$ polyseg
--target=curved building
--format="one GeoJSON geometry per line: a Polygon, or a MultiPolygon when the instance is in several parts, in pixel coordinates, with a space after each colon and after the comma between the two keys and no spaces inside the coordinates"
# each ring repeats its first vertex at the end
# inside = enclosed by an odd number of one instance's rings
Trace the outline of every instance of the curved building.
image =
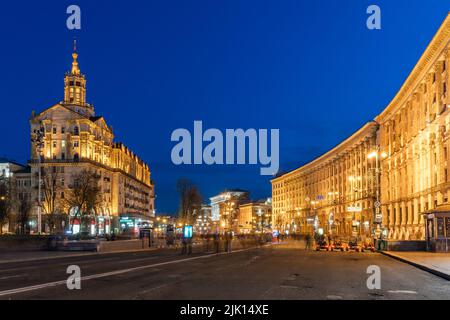
{"type": "Polygon", "coordinates": [[[422,214],[448,203],[450,193],[449,166],[448,157],[450,129],[450,101],[448,89],[450,85],[450,16],[449,14],[403,85],[392,101],[374,121],[367,124],[349,138],[321,157],[293,171],[272,179],[273,215],[273,227],[283,232],[322,232],[346,236],[351,235],[370,236],[381,229],[389,239],[409,240],[424,239],[426,233],[422,214]]]}

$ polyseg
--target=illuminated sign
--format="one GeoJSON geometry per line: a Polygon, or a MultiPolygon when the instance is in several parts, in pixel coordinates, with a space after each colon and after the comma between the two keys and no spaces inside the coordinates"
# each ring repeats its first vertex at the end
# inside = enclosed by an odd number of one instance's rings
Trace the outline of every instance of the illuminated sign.
{"type": "Polygon", "coordinates": [[[353,206],[349,206],[351,207],[347,207],[347,211],[350,212],[361,212],[362,210],[362,208],[361,207],[353,206]]]}
{"type": "Polygon", "coordinates": [[[193,234],[193,227],[189,225],[185,225],[187,226],[184,226],[183,230],[183,234],[184,238],[192,238],[193,234]]]}

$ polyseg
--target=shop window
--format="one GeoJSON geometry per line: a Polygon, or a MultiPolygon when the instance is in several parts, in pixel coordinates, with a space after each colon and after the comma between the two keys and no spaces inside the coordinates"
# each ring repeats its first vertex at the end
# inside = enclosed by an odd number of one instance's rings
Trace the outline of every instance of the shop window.
{"type": "Polygon", "coordinates": [[[437,218],[437,234],[438,238],[442,238],[445,237],[444,228],[444,218],[437,218]]]}

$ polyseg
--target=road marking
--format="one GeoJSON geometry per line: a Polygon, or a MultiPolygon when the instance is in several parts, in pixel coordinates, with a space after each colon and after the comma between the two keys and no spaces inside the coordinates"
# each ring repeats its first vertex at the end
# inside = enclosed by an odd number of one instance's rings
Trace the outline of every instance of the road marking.
{"type": "MultiPolygon", "coordinates": [[[[234,251],[230,253],[224,252],[216,254],[187,258],[185,259],[168,261],[145,266],[136,267],[114,271],[82,277],[80,281],[102,278],[107,277],[143,270],[167,265],[174,264],[208,258],[213,257],[220,255],[224,255],[242,252],[256,249],[258,248],[248,248],[234,251]]],[[[2,291],[0,291],[0,297],[10,295],[32,291],[61,285],[65,285],[67,280],[57,281],[43,284],[2,291]]]]}
{"type": "Polygon", "coordinates": [[[401,294],[419,294],[415,291],[405,290],[389,290],[388,293],[401,294]]]}
{"type": "Polygon", "coordinates": [[[1,277],[0,280],[4,280],[14,278],[22,277],[24,275],[16,275],[12,276],[9,276],[1,277]]]}
{"type": "Polygon", "coordinates": [[[289,289],[299,289],[299,288],[298,286],[286,285],[280,285],[280,288],[289,289]]]}
{"type": "Polygon", "coordinates": [[[141,291],[137,294],[136,295],[133,299],[134,300],[138,299],[141,296],[149,293],[155,290],[161,289],[173,284],[174,283],[170,283],[166,284],[160,285],[156,287],[153,287],[149,289],[142,291],[141,291]]]}
{"type": "Polygon", "coordinates": [[[333,295],[329,295],[328,294],[327,299],[332,300],[341,300],[343,299],[342,296],[333,295]]]}

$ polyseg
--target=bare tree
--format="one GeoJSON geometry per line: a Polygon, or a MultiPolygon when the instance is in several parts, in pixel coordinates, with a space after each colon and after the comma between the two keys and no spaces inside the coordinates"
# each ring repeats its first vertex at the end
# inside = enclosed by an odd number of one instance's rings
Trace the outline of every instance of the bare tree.
{"type": "Polygon", "coordinates": [[[64,200],[66,207],[70,210],[75,209],[74,214],[74,219],[72,220],[71,229],[73,232],[73,226],[74,220],[80,218],[80,224],[83,217],[95,213],[102,202],[101,191],[99,184],[100,177],[95,172],[88,170],[84,170],[72,176],[73,184],[70,190],[64,200]]]}
{"type": "Polygon", "coordinates": [[[25,194],[17,194],[17,212],[16,221],[17,225],[19,228],[19,233],[23,235],[27,233],[27,226],[30,219],[32,204],[30,197],[25,194]]]}
{"type": "Polygon", "coordinates": [[[0,234],[4,233],[3,232],[3,226],[8,219],[14,206],[14,195],[12,183],[11,178],[2,175],[0,178],[0,234]]]}
{"type": "Polygon", "coordinates": [[[179,217],[187,224],[192,224],[194,220],[194,215],[200,211],[202,202],[202,197],[198,188],[198,187],[189,180],[184,178],[177,181],[177,190],[179,194],[180,198],[179,217]]]}
{"type": "Polygon", "coordinates": [[[57,208],[61,206],[58,199],[58,194],[61,189],[59,182],[59,176],[58,167],[50,167],[48,168],[42,168],[42,192],[41,190],[43,196],[42,207],[43,210],[46,215],[46,219],[51,231],[54,230],[56,224],[57,208]]]}

